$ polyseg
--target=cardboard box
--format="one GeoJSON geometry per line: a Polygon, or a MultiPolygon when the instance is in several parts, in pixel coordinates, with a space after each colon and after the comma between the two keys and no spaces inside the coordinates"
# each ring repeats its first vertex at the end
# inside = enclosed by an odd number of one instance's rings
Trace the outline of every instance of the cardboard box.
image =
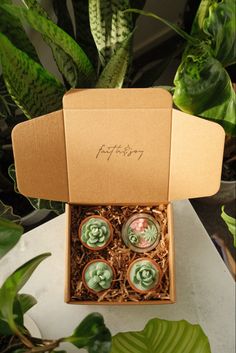
{"type": "MultiPolygon", "coordinates": [[[[175,299],[174,256],[171,200],[213,195],[219,188],[224,141],[224,131],[219,125],[181,112],[172,108],[172,96],[164,89],[87,89],[85,90],[72,90],[64,96],[62,110],[20,124],[15,127],[12,135],[18,187],[21,193],[28,196],[68,202],[67,213],[68,220],[67,231],[67,268],[65,298],[67,303],[94,304],[98,302],[79,302],[71,299],[70,280],[71,208],[73,204],[86,205],[150,205],[164,204],[168,205],[169,236],[169,268],[170,290],[168,299],[141,302],[147,304],[173,303],[175,299]]],[[[103,300],[100,304],[113,304],[103,300]]],[[[134,302],[124,302],[129,304],[134,302]]]]}

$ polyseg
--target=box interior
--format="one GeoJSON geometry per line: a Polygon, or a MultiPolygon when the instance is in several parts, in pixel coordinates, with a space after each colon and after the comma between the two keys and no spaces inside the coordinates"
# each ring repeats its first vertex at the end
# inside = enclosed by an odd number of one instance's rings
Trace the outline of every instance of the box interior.
{"type": "Polygon", "coordinates": [[[70,204],[67,208],[68,215],[67,254],[67,275],[65,297],[65,302],[73,304],[163,304],[173,303],[175,299],[174,274],[174,267],[173,263],[174,259],[173,247],[172,220],[171,205],[164,204],[160,204],[156,206],[137,206],[133,207],[121,206],[79,206],[70,204]],[[157,220],[161,227],[161,238],[159,243],[156,248],[147,253],[136,253],[129,249],[124,243],[121,237],[121,232],[122,224],[133,214],[142,212],[150,214],[157,220]],[[159,265],[163,273],[160,285],[158,288],[145,294],[141,294],[134,291],[129,285],[126,278],[128,266],[131,262],[140,257],[146,257],[155,260],[159,265]],[[113,226],[114,232],[113,240],[105,249],[98,251],[91,251],[82,245],[78,236],[78,230],[80,222],[86,217],[97,214],[103,216],[109,220],[113,226]],[[94,294],[87,290],[82,281],[82,271],[85,265],[93,259],[106,259],[115,269],[116,275],[112,287],[108,290],[100,294],[94,294]]]}

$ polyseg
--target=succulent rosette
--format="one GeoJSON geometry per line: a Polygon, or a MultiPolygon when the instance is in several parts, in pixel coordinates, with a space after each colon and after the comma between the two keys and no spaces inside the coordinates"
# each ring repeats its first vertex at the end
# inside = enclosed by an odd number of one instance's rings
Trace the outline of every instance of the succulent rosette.
{"type": "Polygon", "coordinates": [[[85,285],[91,290],[97,292],[103,291],[110,288],[113,280],[113,271],[110,265],[109,264],[102,261],[93,261],[92,263],[88,264],[84,271],[84,272],[83,276],[85,285]]]}
{"type": "Polygon", "coordinates": [[[131,264],[128,273],[128,280],[131,286],[136,290],[142,292],[146,292],[156,287],[159,281],[160,276],[160,272],[159,267],[155,262],[148,259],[138,259],[131,264]]]}
{"type": "Polygon", "coordinates": [[[107,221],[104,219],[100,217],[88,217],[90,218],[84,220],[80,229],[80,237],[82,242],[86,247],[91,248],[95,250],[102,248],[107,245],[111,238],[111,229],[107,221]]]}

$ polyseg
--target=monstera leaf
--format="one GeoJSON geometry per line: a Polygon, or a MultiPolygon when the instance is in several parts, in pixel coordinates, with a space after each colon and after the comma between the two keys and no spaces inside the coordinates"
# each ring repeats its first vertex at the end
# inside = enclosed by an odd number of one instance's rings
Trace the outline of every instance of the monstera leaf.
{"type": "Polygon", "coordinates": [[[178,321],[169,321],[156,318],[151,320],[150,320],[142,331],[119,333],[113,337],[111,353],[171,353],[169,352],[178,353],[211,353],[210,347],[208,339],[199,325],[193,325],[184,320],[178,321]]]}

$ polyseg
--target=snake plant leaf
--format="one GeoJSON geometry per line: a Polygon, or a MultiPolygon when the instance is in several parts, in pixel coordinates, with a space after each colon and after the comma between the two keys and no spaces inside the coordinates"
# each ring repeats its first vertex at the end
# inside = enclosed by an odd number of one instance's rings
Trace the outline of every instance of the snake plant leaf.
{"type": "MultiPolygon", "coordinates": [[[[36,10],[31,8],[28,9],[16,6],[4,5],[3,8],[10,13],[16,15],[23,20],[27,21],[28,24],[42,35],[44,39],[51,48],[59,69],[63,75],[72,87],[90,87],[94,84],[95,74],[94,69],[90,61],[85,53],[79,45],[71,37],[48,18],[46,18],[46,11],[40,8],[38,3],[36,10]]],[[[27,0],[28,7],[32,1],[27,0]]]]}
{"type": "Polygon", "coordinates": [[[96,46],[90,29],[89,14],[89,1],[87,0],[72,0],[72,4],[73,6],[75,23],[76,39],[77,42],[85,52],[89,58],[95,68],[97,69],[98,63],[98,51],[96,46]]]}
{"type": "Polygon", "coordinates": [[[0,315],[1,319],[6,321],[10,327],[13,332],[20,336],[21,333],[15,321],[13,308],[16,297],[19,291],[25,284],[39,264],[46,258],[52,254],[48,253],[45,253],[35,257],[24,264],[11,274],[5,281],[0,289],[0,315]]]}
{"type": "Polygon", "coordinates": [[[132,34],[129,35],[123,42],[114,54],[108,63],[103,70],[100,76],[96,85],[97,88],[121,88],[123,84],[131,56],[131,52],[130,47],[132,39],[132,34]]]}
{"type": "Polygon", "coordinates": [[[173,99],[176,106],[185,112],[213,120],[221,124],[224,128],[226,132],[232,135],[236,134],[236,121],[235,117],[236,107],[236,98],[230,78],[228,74],[219,61],[212,56],[209,48],[205,46],[200,46],[198,47],[188,47],[188,50],[184,53],[181,64],[178,68],[174,79],[175,89],[173,99]]]}
{"type": "Polygon", "coordinates": [[[142,331],[119,333],[113,337],[111,353],[155,353],[168,353],[172,352],[177,353],[211,353],[209,342],[203,331],[199,325],[193,325],[184,320],[178,321],[169,321],[156,318],[150,320],[142,331]]]}
{"type": "MultiPolygon", "coordinates": [[[[34,47],[30,41],[18,17],[9,13],[2,8],[0,6],[0,32],[7,36],[10,41],[19,49],[25,52],[34,60],[38,62],[39,62],[39,59],[36,51],[34,47]]],[[[9,0],[1,0],[1,5],[8,4],[6,5],[11,5],[13,1],[9,0]]]]}
{"type": "Polygon", "coordinates": [[[62,341],[69,342],[78,348],[82,348],[86,347],[89,353],[94,353],[99,352],[106,353],[110,353],[111,345],[111,334],[109,330],[105,325],[104,320],[101,314],[97,313],[90,313],[76,328],[71,336],[67,337],[62,341]]]}
{"type": "Polygon", "coordinates": [[[101,62],[102,67],[105,67],[107,63],[111,60],[119,45],[124,42],[124,41],[133,30],[132,15],[123,11],[129,8],[129,0],[89,0],[89,15],[91,31],[99,53],[99,57],[101,62]]]}
{"type": "Polygon", "coordinates": [[[73,26],[70,15],[68,9],[67,4],[65,1],[57,0],[53,0],[53,8],[57,18],[57,25],[73,38],[74,38],[74,31],[73,26]]]}
{"type": "Polygon", "coordinates": [[[17,243],[20,239],[23,233],[23,228],[20,224],[16,224],[13,222],[7,219],[0,217],[0,259],[6,255],[17,243]]]}
{"type": "Polygon", "coordinates": [[[27,54],[18,49],[9,41],[7,37],[0,33],[0,55],[5,83],[12,98],[15,102],[22,110],[28,118],[30,118],[45,114],[60,109],[62,104],[62,98],[64,94],[64,88],[60,82],[39,64],[31,59],[27,54]]]}
{"type": "Polygon", "coordinates": [[[232,64],[236,62],[236,46],[235,35],[236,21],[235,4],[235,0],[224,0],[220,1],[214,0],[206,0],[201,2],[192,26],[192,35],[196,36],[200,36],[205,39],[210,41],[210,45],[213,51],[212,55],[221,62],[223,66],[227,66],[232,64]]]}
{"type": "Polygon", "coordinates": [[[221,216],[224,221],[226,224],[230,233],[232,234],[233,238],[234,247],[236,247],[236,219],[230,216],[225,212],[224,207],[225,206],[222,206],[221,211],[221,216]]]}

